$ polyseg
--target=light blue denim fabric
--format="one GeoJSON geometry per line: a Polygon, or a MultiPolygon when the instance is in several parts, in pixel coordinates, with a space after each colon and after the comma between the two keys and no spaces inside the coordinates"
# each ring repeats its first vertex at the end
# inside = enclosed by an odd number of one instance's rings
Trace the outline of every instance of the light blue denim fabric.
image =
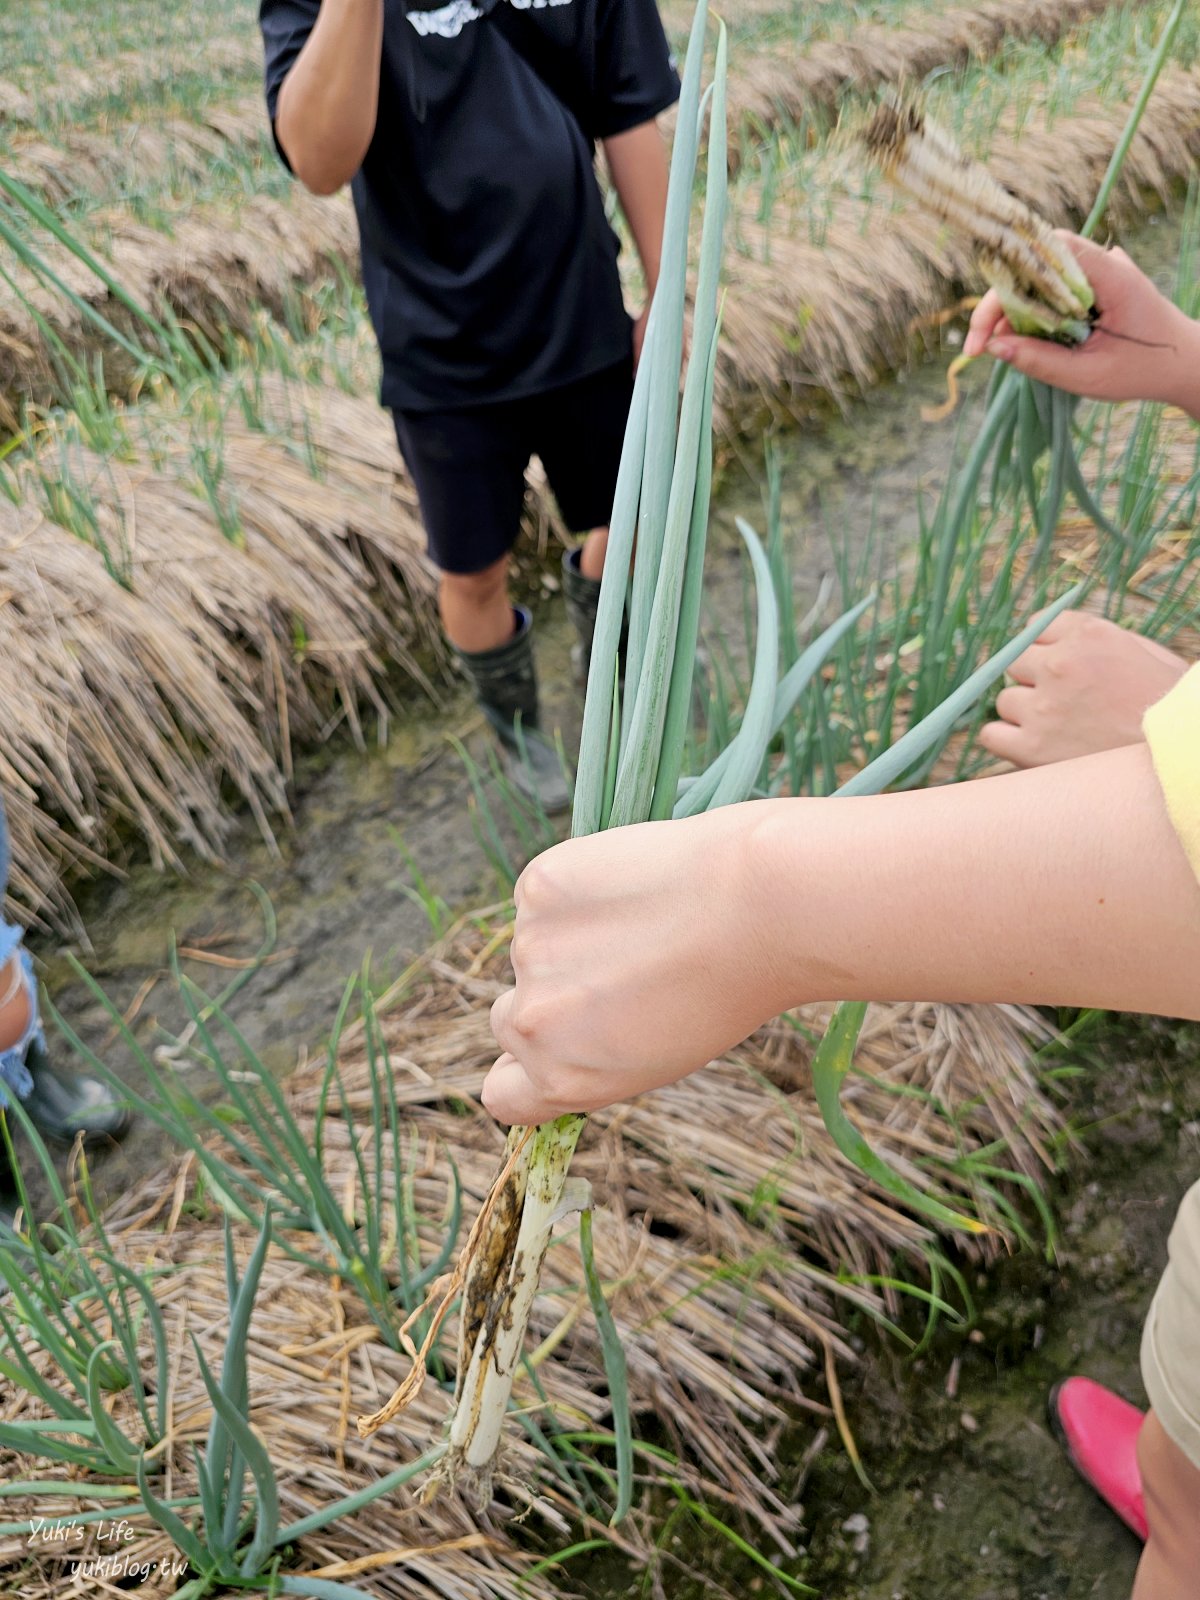
{"type": "Polygon", "coordinates": [[[25,1036],[12,1048],[0,1052],[0,1110],[8,1104],[7,1091],[11,1091],[22,1100],[32,1088],[32,1079],[26,1065],[26,1058],[31,1042],[42,1037],[38,1014],[36,984],[29,955],[21,949],[22,929],[3,919],[3,904],[7,890],[10,866],[9,840],[3,801],[0,797],[0,968],[4,967],[15,952],[19,952],[19,959],[25,972],[31,1000],[31,1021],[25,1036]]]}

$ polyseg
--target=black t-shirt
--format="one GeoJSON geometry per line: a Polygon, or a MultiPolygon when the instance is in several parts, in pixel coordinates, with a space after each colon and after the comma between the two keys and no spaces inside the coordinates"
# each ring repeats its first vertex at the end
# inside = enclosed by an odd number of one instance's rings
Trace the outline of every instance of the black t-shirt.
{"type": "MultiPolygon", "coordinates": [[[[378,122],[372,143],[352,187],[360,227],[365,290],[383,358],[383,404],[402,410],[440,410],[545,392],[620,361],[629,352],[630,330],[617,272],[618,242],[606,218],[594,167],[594,144],[651,119],[677,99],[678,81],[654,0],[453,0],[433,10],[409,9],[403,0],[386,0],[378,122]]],[[[268,110],[274,122],[279,90],[316,23],[321,0],[261,0],[268,110]]]]}

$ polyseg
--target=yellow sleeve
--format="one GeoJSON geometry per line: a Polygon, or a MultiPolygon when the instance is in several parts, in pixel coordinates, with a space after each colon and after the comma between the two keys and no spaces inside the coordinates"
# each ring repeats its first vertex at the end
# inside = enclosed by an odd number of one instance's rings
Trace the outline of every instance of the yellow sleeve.
{"type": "Polygon", "coordinates": [[[1165,795],[1169,812],[1193,867],[1200,879],[1200,666],[1196,666],[1185,675],[1170,694],[1150,708],[1144,719],[1144,730],[1151,749],[1156,770],[1165,795]]]}

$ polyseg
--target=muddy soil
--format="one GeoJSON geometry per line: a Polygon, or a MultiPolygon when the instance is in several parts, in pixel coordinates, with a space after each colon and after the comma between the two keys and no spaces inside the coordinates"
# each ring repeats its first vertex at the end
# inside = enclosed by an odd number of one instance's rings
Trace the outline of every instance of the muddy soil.
{"type": "Polygon", "coordinates": [[[837,1453],[823,1456],[802,1491],[810,1533],[809,1560],[796,1572],[828,1600],[1128,1600],[1140,1546],[1074,1473],[1046,1424],[1045,1398],[1052,1383],[1071,1372],[1085,1373],[1145,1406],[1137,1363],[1142,1322],[1166,1257],[1166,1240],[1178,1201],[1200,1172],[1200,1029],[1162,1024],[1110,1024],[1069,1093],[1081,1139],[1055,1192],[1061,1229],[1053,1262],[1023,1252],[973,1282],[980,1318],[970,1336],[942,1339],[935,1352],[913,1361],[869,1336],[867,1361],[848,1401],[864,1462],[878,1492],[869,1496],[837,1453]]]}
{"type": "MultiPolygon", "coordinates": [[[[1065,1057],[1064,1104],[1071,1130],[1059,1152],[1059,1170],[1045,1185],[1058,1222],[1051,1249],[1022,1249],[984,1272],[965,1264],[976,1315],[969,1327],[944,1328],[918,1356],[866,1319],[850,1333],[861,1363],[840,1380],[846,1411],[871,1487],[864,1487],[834,1436],[821,1450],[810,1415],[780,1441],[778,1493],[800,1503],[803,1525],[799,1558],[781,1561],[759,1540],[764,1560],[820,1600],[1128,1600],[1141,1545],[1075,1473],[1048,1426],[1045,1401],[1052,1384],[1073,1372],[1090,1376],[1145,1407],[1137,1360],[1143,1320],[1165,1262],[1167,1237],[1179,1199],[1200,1174],[1200,1026],[1107,1018],[1065,1057]]],[[[571,1576],[587,1600],[623,1600],[632,1595],[680,1600],[759,1600],[799,1593],[701,1526],[675,1515],[655,1571],[635,1574],[606,1553],[572,1563],[571,1576]]],[[[922,1315],[900,1318],[914,1340],[924,1332],[922,1315]]]]}

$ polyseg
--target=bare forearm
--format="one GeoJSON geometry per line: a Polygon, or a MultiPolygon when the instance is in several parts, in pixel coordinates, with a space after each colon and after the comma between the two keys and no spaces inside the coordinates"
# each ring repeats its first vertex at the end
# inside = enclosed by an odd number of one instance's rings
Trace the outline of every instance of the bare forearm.
{"type": "Polygon", "coordinates": [[[765,870],[758,888],[774,905],[771,923],[781,963],[772,978],[771,1006],[840,998],[1086,1005],[1200,1018],[1200,891],[1168,818],[1145,745],[970,784],[876,798],[768,803],[758,827],[765,870]]]}
{"type": "Polygon", "coordinates": [[[484,1087],[484,1102],[501,1121],[537,1123],[568,1110],[591,1110],[674,1081],[728,1050],[758,1025],[796,1004],[844,999],[1067,1004],[1140,1010],[1200,1019],[1200,891],[1167,815],[1147,746],[1141,745],[993,779],[906,794],[848,800],[810,799],[750,802],[689,819],[614,829],[559,845],[530,864],[519,882],[512,959],[517,984],[494,1004],[493,1027],[502,1052],[484,1087]]]}
{"type": "Polygon", "coordinates": [[[341,188],[357,173],[373,137],[377,116],[383,28],[383,0],[323,0],[316,26],[280,91],[276,122],[278,138],[298,178],[314,193],[329,194],[341,188]]]}
{"type": "Polygon", "coordinates": [[[604,141],[605,155],[612,181],[635,243],[649,295],[653,295],[658,279],[661,257],[668,176],[668,167],[664,142],[656,121],[650,121],[604,141]]]}

